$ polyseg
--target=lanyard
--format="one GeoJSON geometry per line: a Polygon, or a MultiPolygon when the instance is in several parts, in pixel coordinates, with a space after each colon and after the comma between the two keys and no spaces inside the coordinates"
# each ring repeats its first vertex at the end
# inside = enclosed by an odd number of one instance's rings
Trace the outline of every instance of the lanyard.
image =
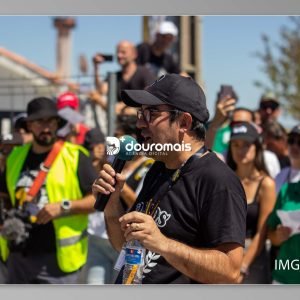
{"type": "MultiPolygon", "coordinates": [[[[160,202],[159,198],[160,199],[161,199],[171,190],[174,185],[178,180],[182,174],[182,172],[188,161],[193,157],[198,156],[199,158],[203,156],[203,155],[207,150],[208,149],[204,146],[203,146],[194,154],[187,160],[183,162],[179,168],[175,171],[169,179],[168,181],[168,185],[161,191],[158,190],[158,194],[157,192],[151,199],[146,202],[146,206],[145,213],[152,216],[153,217],[158,206],[160,202]],[[156,199],[154,199],[154,196],[156,196],[156,199]]],[[[150,188],[151,191],[156,185],[162,175],[162,173],[160,173],[152,184],[150,188]]]]}

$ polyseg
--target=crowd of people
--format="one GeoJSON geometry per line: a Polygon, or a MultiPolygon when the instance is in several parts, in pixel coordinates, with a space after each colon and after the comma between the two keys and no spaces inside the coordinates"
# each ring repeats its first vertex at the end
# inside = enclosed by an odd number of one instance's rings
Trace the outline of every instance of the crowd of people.
{"type": "Polygon", "coordinates": [[[67,91],[51,99],[44,97],[34,98],[27,104],[27,111],[14,117],[12,133],[0,137],[0,283],[17,284],[43,283],[58,284],[106,284],[122,282],[123,269],[116,271],[115,263],[120,260],[125,241],[137,240],[147,249],[142,284],[197,283],[288,284],[300,283],[299,261],[300,247],[300,123],[288,131],[278,120],[281,110],[279,99],[270,92],[263,95],[256,110],[238,106],[238,96],[232,87],[222,87],[217,95],[215,114],[209,119],[205,95],[201,87],[183,71],[168,50],[178,35],[177,27],[171,22],[165,20],[158,29],[154,42],[136,46],[128,41],[121,41],[116,48],[116,55],[121,71],[117,72],[115,137],[130,135],[143,144],[190,144],[190,150],[137,154],[125,166],[121,174],[116,174],[111,165],[114,158],[106,154],[105,141],[107,130],[108,82],[99,78],[100,69],[105,57],[97,53],[93,58],[95,89],[89,93],[87,102],[83,102],[74,91],[67,91]],[[111,195],[104,211],[95,211],[94,204],[98,194],[111,195]]]}

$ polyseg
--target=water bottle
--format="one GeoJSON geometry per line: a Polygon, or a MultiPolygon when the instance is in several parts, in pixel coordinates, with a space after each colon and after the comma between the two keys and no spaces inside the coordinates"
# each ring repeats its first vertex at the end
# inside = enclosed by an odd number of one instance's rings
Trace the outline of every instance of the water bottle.
{"type": "Polygon", "coordinates": [[[128,242],[127,241],[125,248],[125,264],[123,274],[123,284],[142,284],[143,271],[145,255],[145,249],[137,240],[133,240],[128,242]]]}

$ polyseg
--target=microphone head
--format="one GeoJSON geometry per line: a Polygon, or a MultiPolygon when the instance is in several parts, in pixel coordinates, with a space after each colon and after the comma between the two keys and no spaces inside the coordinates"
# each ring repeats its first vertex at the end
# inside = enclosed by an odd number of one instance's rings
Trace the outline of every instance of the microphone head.
{"type": "Polygon", "coordinates": [[[120,144],[120,150],[116,157],[121,160],[130,161],[137,153],[134,149],[134,147],[137,143],[136,139],[131,136],[127,135],[125,135],[119,138],[120,144]]]}

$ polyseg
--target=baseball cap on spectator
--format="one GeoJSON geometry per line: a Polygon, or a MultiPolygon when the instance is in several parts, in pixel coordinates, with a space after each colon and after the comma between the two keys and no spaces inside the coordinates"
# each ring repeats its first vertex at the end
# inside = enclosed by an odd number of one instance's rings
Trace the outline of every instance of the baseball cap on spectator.
{"type": "Polygon", "coordinates": [[[168,21],[163,21],[159,26],[157,33],[162,34],[162,35],[169,34],[174,35],[172,36],[177,37],[178,33],[178,29],[176,25],[172,22],[168,21]]]}
{"type": "Polygon", "coordinates": [[[91,150],[93,146],[93,145],[100,144],[104,144],[105,142],[105,137],[103,133],[100,129],[96,128],[93,128],[86,133],[84,143],[83,145],[86,149],[91,150]]]}
{"type": "Polygon", "coordinates": [[[271,108],[273,110],[277,109],[280,105],[280,103],[277,98],[275,94],[272,92],[268,92],[264,94],[263,94],[260,100],[260,108],[262,109],[271,108]]]}
{"type": "Polygon", "coordinates": [[[65,107],[70,107],[74,109],[74,110],[78,110],[79,108],[79,100],[77,96],[74,93],[70,92],[66,92],[61,94],[57,97],[57,109],[59,110],[65,107]]]}
{"type": "Polygon", "coordinates": [[[243,140],[252,143],[259,139],[260,137],[260,135],[254,124],[246,122],[233,122],[231,125],[231,134],[230,141],[237,140],[243,140]]]}
{"type": "Polygon", "coordinates": [[[166,74],[157,79],[152,85],[148,86],[143,90],[122,90],[121,94],[121,98],[127,106],[138,107],[145,105],[160,105],[164,104],[172,106],[184,112],[188,112],[199,121],[205,123],[209,118],[209,113],[206,104],[206,98],[204,93],[200,86],[190,77],[186,77],[176,74],[166,74]]]}

